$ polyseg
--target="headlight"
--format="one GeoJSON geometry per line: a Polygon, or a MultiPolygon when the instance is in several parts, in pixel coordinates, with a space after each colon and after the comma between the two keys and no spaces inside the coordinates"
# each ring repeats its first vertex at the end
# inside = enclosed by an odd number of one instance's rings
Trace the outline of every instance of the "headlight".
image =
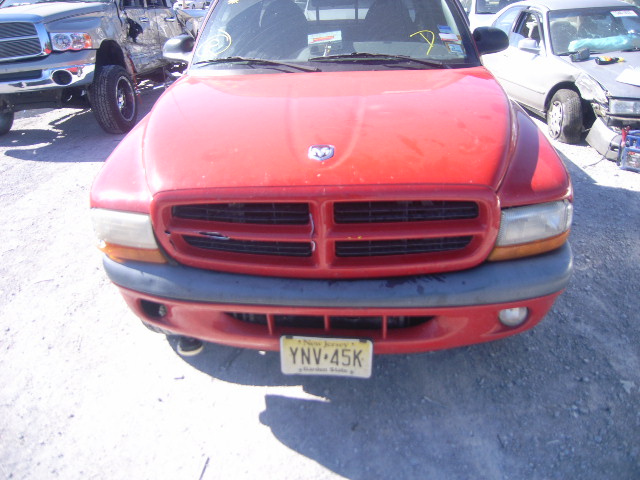
{"type": "Polygon", "coordinates": [[[50,34],[53,50],[61,51],[74,50],[79,50],[92,48],[92,37],[87,33],[77,33],[52,33],[50,34]]]}
{"type": "Polygon", "coordinates": [[[552,250],[562,245],[566,240],[572,223],[573,209],[571,202],[566,200],[556,202],[520,207],[509,208],[502,211],[500,227],[495,249],[490,256],[490,260],[502,260],[533,255],[552,250]]]}
{"type": "Polygon", "coordinates": [[[607,93],[600,83],[587,74],[581,73],[576,80],[576,86],[580,89],[581,97],[587,100],[594,100],[605,105],[607,104],[607,93]]]}
{"type": "Polygon", "coordinates": [[[116,261],[133,260],[157,263],[163,263],[167,261],[160,251],[154,235],[150,217],[144,214],[101,209],[92,209],[92,218],[94,230],[99,242],[99,248],[110,257],[116,261]]]}
{"type": "Polygon", "coordinates": [[[609,103],[609,110],[610,114],[615,115],[640,115],[640,101],[627,100],[611,99],[609,103]]]}

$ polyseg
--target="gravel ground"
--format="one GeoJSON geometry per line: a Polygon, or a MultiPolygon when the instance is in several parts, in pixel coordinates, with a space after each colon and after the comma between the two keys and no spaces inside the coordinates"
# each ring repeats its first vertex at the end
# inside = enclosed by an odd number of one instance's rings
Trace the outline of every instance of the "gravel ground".
{"type": "MultiPolygon", "coordinates": [[[[0,140],[0,213],[5,220],[0,245],[0,479],[364,479],[381,478],[420,479],[640,479],[640,343],[638,287],[640,283],[640,174],[621,170],[586,146],[556,145],[571,172],[575,189],[575,221],[571,239],[576,260],[572,281],[547,318],[534,330],[502,341],[434,353],[377,357],[371,380],[289,377],[279,374],[278,355],[209,345],[203,354],[187,362],[174,353],[172,342],[145,329],[128,309],[103,272],[88,218],[88,193],[93,177],[121,137],[102,134],[90,112],[59,110],[20,114],[11,132],[0,140]]],[[[149,110],[158,92],[144,94],[144,107],[149,110]]]]}

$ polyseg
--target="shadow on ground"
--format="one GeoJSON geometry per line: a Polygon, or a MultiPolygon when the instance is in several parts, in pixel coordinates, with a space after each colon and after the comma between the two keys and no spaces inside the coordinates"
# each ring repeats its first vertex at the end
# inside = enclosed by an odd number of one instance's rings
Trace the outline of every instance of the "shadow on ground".
{"type": "MultiPolygon", "coordinates": [[[[29,112],[21,112],[14,124],[14,128],[7,134],[2,137],[3,145],[9,147],[5,152],[6,156],[26,161],[47,162],[78,162],[84,159],[91,162],[104,161],[124,136],[108,134],[101,129],[92,112],[88,109],[81,110],[65,109],[56,111],[48,110],[36,110],[29,112]],[[33,115],[49,115],[53,112],[57,113],[49,123],[49,129],[36,129],[28,128],[28,124],[20,119],[33,115]]],[[[142,119],[151,109],[157,99],[163,91],[162,87],[152,88],[147,87],[141,92],[140,101],[140,110],[138,119],[142,119]]]]}

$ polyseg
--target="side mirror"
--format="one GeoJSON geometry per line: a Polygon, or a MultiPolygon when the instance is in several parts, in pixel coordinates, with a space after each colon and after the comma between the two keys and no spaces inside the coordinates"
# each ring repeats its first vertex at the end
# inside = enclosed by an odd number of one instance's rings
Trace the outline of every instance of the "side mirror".
{"type": "Polygon", "coordinates": [[[507,35],[500,29],[493,27],[477,27],[472,34],[475,41],[480,55],[495,53],[505,50],[509,45],[509,41],[507,35]]]}
{"type": "Polygon", "coordinates": [[[177,36],[170,39],[164,44],[162,53],[164,58],[170,60],[180,63],[188,64],[195,44],[195,40],[191,35],[184,34],[177,36]]]}
{"type": "Polygon", "coordinates": [[[534,53],[540,53],[540,45],[536,40],[528,38],[524,38],[518,42],[518,49],[529,52],[534,53]]]}

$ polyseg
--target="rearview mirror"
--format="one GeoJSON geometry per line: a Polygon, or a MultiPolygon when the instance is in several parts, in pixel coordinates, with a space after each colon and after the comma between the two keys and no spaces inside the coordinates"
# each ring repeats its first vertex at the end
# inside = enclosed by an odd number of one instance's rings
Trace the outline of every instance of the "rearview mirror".
{"type": "Polygon", "coordinates": [[[183,34],[170,39],[164,44],[162,53],[164,58],[170,60],[180,63],[188,64],[195,44],[195,40],[191,35],[183,34]]]}
{"type": "Polygon", "coordinates": [[[477,27],[473,33],[473,37],[477,46],[480,55],[495,53],[505,50],[509,45],[509,41],[507,35],[500,29],[493,27],[477,27]]]}

